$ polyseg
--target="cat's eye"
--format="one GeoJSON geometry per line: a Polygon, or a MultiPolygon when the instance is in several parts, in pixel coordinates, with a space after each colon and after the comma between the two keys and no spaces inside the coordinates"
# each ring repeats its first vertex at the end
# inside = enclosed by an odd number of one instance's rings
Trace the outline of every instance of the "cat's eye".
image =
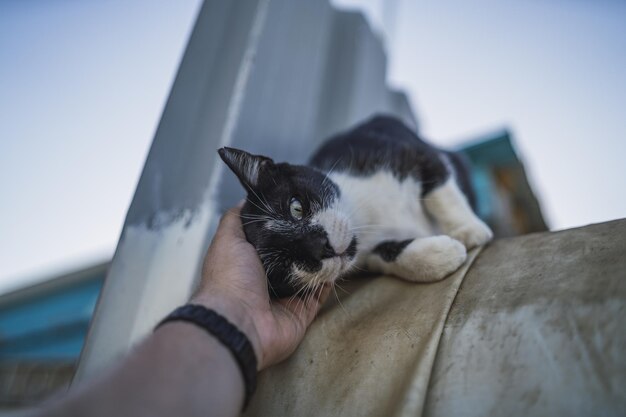
{"type": "Polygon", "coordinates": [[[303,208],[301,203],[298,199],[294,198],[290,199],[290,203],[289,207],[291,216],[295,219],[300,220],[303,218],[303,208]]]}

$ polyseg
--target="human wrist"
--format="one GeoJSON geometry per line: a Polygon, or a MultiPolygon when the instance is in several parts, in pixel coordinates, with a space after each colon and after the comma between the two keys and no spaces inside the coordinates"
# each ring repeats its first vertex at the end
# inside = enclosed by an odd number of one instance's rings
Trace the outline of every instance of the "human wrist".
{"type": "MultiPolygon", "coordinates": [[[[181,387],[189,383],[193,387],[185,390],[184,394],[179,394],[176,398],[182,397],[182,403],[178,407],[184,410],[186,406],[198,411],[204,405],[209,397],[219,399],[221,407],[232,410],[224,415],[235,415],[247,397],[246,393],[248,384],[237,358],[233,351],[214,334],[203,329],[197,323],[181,320],[175,320],[161,323],[155,330],[149,349],[160,358],[171,358],[166,366],[172,369],[164,373],[161,369],[159,373],[166,376],[169,381],[176,381],[176,385],[181,387]],[[217,374],[220,381],[219,388],[210,385],[217,374]],[[198,393],[202,393],[200,399],[198,393]]],[[[192,412],[183,412],[179,411],[180,415],[197,415],[192,412]]],[[[146,348],[142,346],[143,354],[146,348]]],[[[174,415],[174,412],[165,414],[174,415]]]]}
{"type": "Polygon", "coordinates": [[[252,317],[244,303],[238,301],[226,296],[203,294],[197,294],[190,300],[189,304],[195,304],[200,305],[208,309],[212,310],[221,315],[234,325],[247,337],[251,344],[257,359],[258,366],[260,367],[263,355],[258,333],[254,324],[252,317]]]}
{"type": "Polygon", "coordinates": [[[214,309],[197,303],[189,303],[174,310],[157,325],[157,329],[172,322],[187,322],[201,328],[218,341],[231,352],[239,367],[245,384],[245,394],[244,409],[249,402],[256,388],[256,382],[258,369],[258,363],[257,356],[251,343],[249,338],[233,323],[214,309]]]}

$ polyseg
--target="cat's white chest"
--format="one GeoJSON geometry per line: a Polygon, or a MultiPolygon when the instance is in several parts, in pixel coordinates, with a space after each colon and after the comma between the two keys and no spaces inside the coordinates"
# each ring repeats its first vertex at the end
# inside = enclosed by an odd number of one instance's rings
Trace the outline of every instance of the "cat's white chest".
{"type": "Polygon", "coordinates": [[[433,235],[435,231],[432,223],[424,211],[421,201],[421,184],[409,177],[400,182],[389,171],[381,170],[369,176],[363,177],[354,176],[344,173],[331,173],[330,178],[340,187],[341,195],[339,201],[341,210],[349,215],[351,224],[359,242],[359,251],[369,251],[382,241],[387,240],[402,240],[433,235]]]}

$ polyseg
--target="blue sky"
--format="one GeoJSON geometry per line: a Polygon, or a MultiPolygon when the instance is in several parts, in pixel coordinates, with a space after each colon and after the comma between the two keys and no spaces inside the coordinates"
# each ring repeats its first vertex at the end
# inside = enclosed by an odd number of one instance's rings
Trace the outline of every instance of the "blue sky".
{"type": "Polygon", "coordinates": [[[466,1],[450,0],[446,1],[403,1],[390,47],[392,59],[391,77],[409,92],[422,123],[423,133],[441,143],[450,143],[503,126],[508,126],[516,137],[519,152],[526,162],[534,187],[540,196],[546,217],[553,229],[567,228],[626,216],[626,165],[623,160],[626,153],[626,3],[617,1],[549,0],[526,0],[522,1],[482,0],[466,1]]]}
{"type": "MultiPolygon", "coordinates": [[[[0,291],[112,255],[132,195],[198,7],[199,1],[113,0],[89,2],[72,1],[0,2],[0,186],[3,204],[0,209],[0,291]]],[[[371,20],[386,34],[390,82],[407,90],[420,120],[423,134],[438,144],[452,145],[505,126],[512,130],[552,228],[562,229],[626,216],[625,168],[626,142],[626,2],[604,0],[517,0],[435,1],[387,0],[387,15],[382,0],[336,0],[344,6],[357,4],[367,9],[371,20]]]]}
{"type": "Polygon", "coordinates": [[[28,1],[0,2],[0,161],[0,185],[3,195],[0,219],[0,290],[96,260],[106,259],[112,255],[126,213],[198,7],[198,1],[131,1],[111,0],[94,2],[70,1],[28,1]]]}

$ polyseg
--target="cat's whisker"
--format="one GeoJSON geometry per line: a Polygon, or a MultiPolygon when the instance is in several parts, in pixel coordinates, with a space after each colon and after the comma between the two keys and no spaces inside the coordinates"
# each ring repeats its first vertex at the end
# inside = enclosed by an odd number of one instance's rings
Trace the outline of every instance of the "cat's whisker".
{"type": "Polygon", "coordinates": [[[350,212],[348,213],[348,217],[351,218],[360,210],[365,207],[365,204],[369,198],[370,197],[364,196],[361,197],[361,198],[354,202],[354,206],[350,212]]]}
{"type": "Polygon", "coordinates": [[[252,187],[248,187],[249,190],[256,196],[260,203],[262,203],[270,213],[274,213],[274,212],[273,208],[269,204],[264,197],[262,193],[261,192],[261,197],[252,187]]]}
{"type": "Polygon", "coordinates": [[[372,230],[364,230],[360,231],[355,232],[357,233],[352,233],[357,235],[357,237],[360,236],[372,235],[375,236],[380,236],[380,231],[372,230]]]}
{"type": "Polygon", "coordinates": [[[378,226],[384,226],[384,224],[382,223],[363,223],[358,226],[354,226],[358,228],[361,227],[378,226]]]}
{"type": "Polygon", "coordinates": [[[263,221],[265,222],[270,221],[269,219],[265,218],[241,218],[243,224],[246,221],[257,221],[261,222],[263,221]]]}
{"type": "Polygon", "coordinates": [[[250,224],[262,222],[264,222],[267,220],[262,220],[258,219],[260,220],[253,220],[245,222],[242,222],[242,225],[245,226],[249,225],[250,224]]]}
{"type": "Polygon", "coordinates": [[[249,202],[262,212],[267,214],[268,216],[272,216],[272,213],[267,211],[267,210],[261,207],[254,202],[250,199],[246,200],[249,202]]]}
{"type": "Polygon", "coordinates": [[[248,190],[254,194],[254,195],[261,204],[265,206],[265,210],[264,210],[252,201],[252,199],[248,198],[247,201],[254,205],[260,210],[271,216],[276,214],[272,208],[267,202],[266,200],[261,198],[252,187],[248,186],[247,185],[248,190]]]}
{"type": "Polygon", "coordinates": [[[302,306],[303,309],[302,313],[305,313],[304,309],[306,309],[312,301],[314,297],[316,297],[323,283],[322,277],[321,277],[320,273],[316,273],[313,277],[311,281],[307,285],[309,290],[302,306]]]}
{"type": "Polygon", "coordinates": [[[261,192],[261,197],[262,197],[261,201],[264,205],[272,214],[276,215],[274,208],[270,205],[265,196],[261,192]]]}
{"type": "Polygon", "coordinates": [[[304,298],[301,303],[299,307],[299,314],[298,312],[299,317],[300,317],[304,316],[305,312],[310,301],[312,297],[314,286],[311,282],[307,286],[307,291],[304,298]]]}
{"type": "MultiPolygon", "coordinates": [[[[269,216],[272,216],[272,212],[263,207],[262,207],[255,203],[252,199],[248,198],[247,201],[251,204],[253,205],[263,213],[269,216]]],[[[257,195],[257,199],[260,203],[260,197],[259,199],[257,195]]],[[[253,193],[255,192],[253,191],[252,191],[253,193]]]]}
{"type": "MultiPolygon", "coordinates": [[[[289,298],[286,307],[289,308],[292,302],[294,302],[298,297],[301,292],[302,292],[303,288],[301,285],[299,288],[298,286],[296,290],[289,298]]],[[[291,280],[292,279],[291,276],[286,277],[291,280]]]]}
{"type": "Polygon", "coordinates": [[[388,226],[381,224],[365,224],[367,225],[363,225],[352,227],[351,226],[350,230],[359,230],[369,228],[375,228],[388,227],[388,226]]]}
{"type": "Polygon", "coordinates": [[[359,266],[355,264],[351,266],[351,269],[353,269],[360,272],[367,273],[372,272],[359,266]]]}
{"type": "MultiPolygon", "coordinates": [[[[270,294],[275,294],[275,292],[274,288],[272,284],[269,280],[268,278],[267,280],[268,285],[270,292],[270,294]]],[[[268,274],[266,272],[266,278],[268,274]]]]}
{"type": "Polygon", "coordinates": [[[349,295],[351,293],[345,289],[345,288],[338,284],[337,280],[334,285],[340,290],[344,292],[344,293],[349,295]]]}
{"type": "Polygon", "coordinates": [[[271,261],[266,267],[264,264],[264,267],[266,272],[266,276],[268,279],[268,283],[272,284],[269,281],[269,276],[272,275],[276,265],[275,261],[271,261]]]}
{"type": "Polygon", "coordinates": [[[306,311],[308,306],[311,301],[313,296],[314,296],[315,286],[313,283],[309,283],[307,287],[307,291],[303,300],[300,306],[299,316],[301,317],[305,316],[306,311]]]}
{"type": "Polygon", "coordinates": [[[298,290],[298,292],[289,297],[289,298],[285,307],[287,310],[295,314],[295,312],[292,306],[292,304],[295,304],[299,298],[298,294],[299,292],[298,290]]]}
{"type": "Polygon", "coordinates": [[[239,217],[246,219],[265,219],[270,220],[273,218],[267,215],[248,214],[240,214],[239,217]]]}
{"type": "Polygon", "coordinates": [[[335,295],[335,297],[340,307],[343,311],[346,316],[349,317],[351,317],[350,316],[341,301],[336,289],[336,282],[334,286],[333,284],[333,291],[335,295]]]}
{"type": "Polygon", "coordinates": [[[312,293],[312,301],[314,297],[318,303],[320,302],[320,298],[322,289],[324,285],[324,281],[323,279],[319,279],[312,293]]]}
{"type": "Polygon", "coordinates": [[[338,163],[340,162],[341,158],[340,156],[331,167],[329,171],[325,173],[325,177],[323,181],[322,180],[322,185],[323,185],[328,181],[330,176],[338,163]]]}
{"type": "Polygon", "coordinates": [[[306,285],[301,285],[300,287],[289,299],[286,307],[291,311],[292,311],[290,307],[291,303],[296,302],[298,302],[296,300],[300,299],[300,295],[302,292],[303,294],[306,289],[306,285]]]}

